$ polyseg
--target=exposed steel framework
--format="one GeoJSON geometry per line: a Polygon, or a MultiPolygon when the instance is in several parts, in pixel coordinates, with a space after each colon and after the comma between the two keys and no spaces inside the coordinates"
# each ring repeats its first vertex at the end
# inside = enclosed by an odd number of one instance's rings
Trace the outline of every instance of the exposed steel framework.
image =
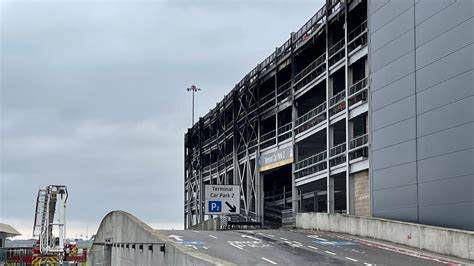
{"type": "Polygon", "coordinates": [[[286,147],[293,147],[294,159],[291,165],[291,188],[283,188],[283,213],[290,223],[295,213],[304,210],[303,202],[309,197],[317,198],[317,193],[307,193],[301,186],[325,179],[326,212],[335,212],[333,175],[345,176],[345,209],[340,211],[352,213],[353,195],[351,176],[355,171],[368,170],[368,140],[366,120],[368,113],[367,29],[367,2],[362,0],[327,0],[326,4],[303,26],[261,63],[251,71],[208,113],[193,125],[185,135],[184,207],[185,229],[208,218],[204,213],[204,184],[235,184],[241,186],[241,214],[248,219],[260,221],[266,210],[264,203],[266,197],[262,178],[265,172],[260,172],[258,163],[259,157],[286,147]],[[321,140],[317,140],[318,133],[325,137],[321,140]]]}

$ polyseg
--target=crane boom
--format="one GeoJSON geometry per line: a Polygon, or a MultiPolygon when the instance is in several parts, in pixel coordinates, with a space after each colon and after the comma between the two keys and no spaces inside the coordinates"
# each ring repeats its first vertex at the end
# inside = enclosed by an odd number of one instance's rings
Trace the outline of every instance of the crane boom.
{"type": "Polygon", "coordinates": [[[66,204],[68,196],[67,187],[63,185],[51,185],[39,189],[37,197],[33,230],[33,236],[39,237],[39,249],[41,255],[50,255],[55,254],[62,258],[64,254],[65,226],[66,226],[65,219],[65,214],[66,204]]]}

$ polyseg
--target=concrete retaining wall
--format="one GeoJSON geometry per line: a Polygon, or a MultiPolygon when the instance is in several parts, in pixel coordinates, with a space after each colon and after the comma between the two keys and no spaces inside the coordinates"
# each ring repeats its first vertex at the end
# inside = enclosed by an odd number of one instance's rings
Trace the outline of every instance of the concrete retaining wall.
{"type": "Polygon", "coordinates": [[[463,259],[474,260],[474,231],[467,231],[437,227],[403,222],[377,218],[337,214],[317,213],[299,213],[296,218],[296,224],[297,228],[306,229],[312,229],[342,233],[382,240],[404,245],[441,254],[458,257],[463,259]]]}
{"type": "Polygon", "coordinates": [[[192,230],[213,231],[216,231],[220,229],[220,219],[216,218],[212,218],[214,219],[210,219],[198,224],[194,225],[189,228],[192,230]]]}
{"type": "Polygon", "coordinates": [[[113,211],[106,215],[102,221],[94,240],[94,243],[89,253],[87,265],[168,265],[233,265],[227,262],[190,249],[174,242],[165,236],[160,234],[150,227],[129,213],[122,211],[113,211]],[[164,246],[164,250],[159,248],[164,246]]]}

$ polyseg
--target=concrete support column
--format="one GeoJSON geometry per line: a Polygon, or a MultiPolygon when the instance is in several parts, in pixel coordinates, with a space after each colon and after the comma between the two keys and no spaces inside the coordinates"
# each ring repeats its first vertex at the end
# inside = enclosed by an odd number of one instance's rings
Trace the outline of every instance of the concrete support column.
{"type": "Polygon", "coordinates": [[[350,189],[349,190],[350,184],[350,174],[349,151],[349,144],[351,137],[349,125],[349,103],[348,99],[349,93],[349,69],[348,46],[348,18],[347,20],[348,13],[348,9],[347,2],[344,2],[345,7],[344,10],[344,39],[345,45],[344,47],[345,55],[345,107],[346,105],[345,112],[345,124],[346,152],[345,150],[346,162],[346,212],[347,214],[351,213],[351,209],[350,204],[352,198],[349,193],[350,189]]]}
{"type": "Polygon", "coordinates": [[[334,197],[334,177],[329,176],[327,184],[328,184],[327,191],[328,192],[327,197],[328,202],[327,203],[327,212],[330,213],[334,213],[335,206],[334,197]]]}

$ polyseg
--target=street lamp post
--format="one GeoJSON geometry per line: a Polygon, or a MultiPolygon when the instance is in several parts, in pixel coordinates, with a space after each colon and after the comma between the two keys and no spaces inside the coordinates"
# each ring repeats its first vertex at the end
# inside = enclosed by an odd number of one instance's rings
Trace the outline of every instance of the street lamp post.
{"type": "Polygon", "coordinates": [[[196,92],[201,90],[201,89],[196,87],[195,85],[191,85],[191,87],[186,89],[188,90],[186,91],[192,91],[192,127],[194,124],[194,95],[196,92]]]}

